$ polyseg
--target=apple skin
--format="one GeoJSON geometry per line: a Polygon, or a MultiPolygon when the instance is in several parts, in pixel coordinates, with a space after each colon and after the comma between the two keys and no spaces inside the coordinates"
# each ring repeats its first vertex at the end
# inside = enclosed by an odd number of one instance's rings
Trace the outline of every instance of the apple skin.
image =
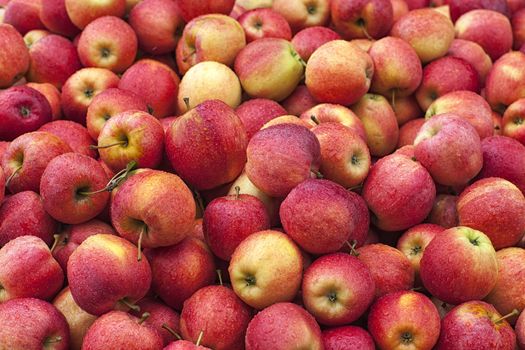
{"type": "Polygon", "coordinates": [[[312,125],[308,122],[302,119],[301,119],[294,115],[284,115],[273,119],[265,123],[261,128],[261,130],[268,128],[275,125],[284,124],[292,124],[297,125],[311,129],[312,125]]]}
{"type": "MultiPolygon", "coordinates": [[[[485,301],[491,304],[497,309],[500,314],[505,315],[511,313],[515,308],[521,313],[525,307],[525,299],[521,291],[525,285],[525,279],[523,278],[525,271],[522,265],[523,258],[525,257],[525,249],[514,247],[503,249],[496,252],[498,264],[498,277],[495,287],[485,299],[485,301]]],[[[517,315],[506,319],[513,326],[518,319],[517,315]]]]}
{"type": "Polygon", "coordinates": [[[345,105],[353,104],[366,94],[370,87],[372,77],[374,73],[374,67],[372,59],[367,53],[346,41],[342,40],[333,40],[319,47],[311,56],[306,67],[305,76],[306,85],[309,91],[315,99],[321,102],[333,103],[345,105]],[[327,80],[326,77],[333,77],[327,80]]]}
{"type": "Polygon", "coordinates": [[[399,291],[401,292],[392,293],[382,297],[373,304],[368,315],[368,327],[369,331],[379,348],[384,349],[394,349],[406,347],[410,347],[416,349],[432,349],[438,340],[440,332],[440,319],[439,314],[435,306],[428,297],[422,294],[411,291],[399,291]]]}
{"type": "Polygon", "coordinates": [[[406,1],[404,0],[391,0],[391,2],[393,10],[393,23],[395,23],[402,17],[407,14],[410,10],[406,1]]]}
{"type": "Polygon", "coordinates": [[[93,158],[97,158],[97,152],[89,147],[95,144],[93,140],[90,136],[86,127],[72,121],[64,120],[55,120],[40,127],[39,131],[48,132],[58,137],[71,148],[73,152],[85,155],[93,158]]]}
{"type": "Polygon", "coordinates": [[[67,13],[65,5],[65,0],[41,0],[40,18],[45,27],[52,32],[71,38],[75,37],[80,31],[71,21],[67,13]]]}
{"type": "Polygon", "coordinates": [[[374,63],[374,74],[372,79],[371,90],[376,93],[395,98],[408,96],[415,92],[421,82],[423,69],[419,58],[415,50],[405,41],[399,38],[388,36],[374,42],[368,52],[374,63]]]}
{"type": "Polygon", "coordinates": [[[324,26],[330,18],[330,1],[324,0],[304,1],[306,0],[272,0],[272,9],[283,15],[290,25],[293,32],[295,33],[305,28],[316,26],[324,26]]]}
{"type": "Polygon", "coordinates": [[[179,340],[169,344],[168,346],[165,346],[163,350],[211,350],[210,348],[201,346],[200,345],[198,346],[192,342],[185,340],[179,340]]]}
{"type": "Polygon", "coordinates": [[[485,178],[475,182],[464,190],[459,197],[457,204],[457,208],[459,219],[459,225],[466,226],[481,231],[489,237],[493,245],[496,250],[516,245],[521,239],[525,233],[525,216],[521,214],[525,213],[525,198],[522,192],[515,185],[505,179],[495,178],[485,178]]]}
{"type": "Polygon", "coordinates": [[[38,41],[44,37],[49,35],[53,33],[43,29],[36,29],[30,31],[25,34],[23,38],[26,45],[29,49],[38,41]]]}
{"type": "Polygon", "coordinates": [[[183,302],[190,297],[198,290],[213,283],[216,276],[214,258],[211,252],[203,240],[193,237],[188,237],[180,243],[176,245],[149,250],[145,252],[150,260],[153,276],[152,289],[167,305],[177,310],[181,310],[183,306],[183,302]],[[180,264],[181,261],[186,261],[186,264],[180,264]]]}
{"type": "Polygon", "coordinates": [[[311,130],[320,142],[321,156],[321,161],[320,170],[324,178],[335,182],[346,188],[350,188],[358,185],[363,182],[368,174],[371,164],[370,152],[366,143],[360,136],[349,128],[339,123],[327,122],[329,123],[322,123],[311,130]]]}
{"type": "Polygon", "coordinates": [[[525,7],[525,1],[523,0],[507,0],[507,5],[511,14],[513,15],[516,12],[525,7]]]}
{"type": "Polygon", "coordinates": [[[243,88],[248,95],[255,98],[266,98],[278,101],[282,101],[292,93],[302,79],[304,71],[303,67],[304,63],[289,41],[277,38],[264,38],[249,43],[246,47],[241,50],[235,59],[234,68],[243,88]]]}
{"type": "Polygon", "coordinates": [[[97,317],[86,312],[79,307],[75,302],[68,286],[57,295],[53,301],[53,305],[65,318],[69,327],[70,343],[70,350],[81,350],[83,338],[88,329],[95,321],[97,317]]]}
{"type": "Polygon", "coordinates": [[[241,104],[242,91],[239,79],[233,71],[225,65],[214,61],[206,61],[195,64],[187,71],[181,80],[178,93],[178,110],[182,114],[202,103],[208,100],[219,100],[225,103],[232,108],[236,108],[241,104]],[[185,99],[188,99],[188,107],[186,104],[185,99]]]}
{"type": "Polygon", "coordinates": [[[136,93],[148,105],[148,112],[158,118],[161,118],[175,114],[177,103],[177,96],[180,80],[176,73],[167,65],[151,59],[141,59],[133,64],[122,76],[120,83],[118,84],[118,88],[136,93]]]}
{"type": "Polygon", "coordinates": [[[78,54],[83,66],[105,68],[117,73],[122,73],[133,64],[137,53],[138,43],[137,37],[132,27],[123,20],[117,17],[111,16],[105,16],[96,19],[88,24],[81,33],[78,43],[78,54]]]}
{"type": "Polygon", "coordinates": [[[204,15],[217,13],[218,14],[229,14],[232,10],[236,0],[206,0],[202,1],[184,0],[175,0],[176,5],[179,7],[182,16],[185,22],[190,22],[193,18],[204,15]]]}
{"type": "Polygon", "coordinates": [[[232,66],[236,57],[239,53],[246,45],[245,33],[243,27],[235,20],[230,17],[220,14],[215,13],[197,17],[188,23],[185,27],[176,49],[176,58],[178,69],[181,74],[185,74],[190,68],[198,63],[205,61],[214,61],[228,66],[232,66]],[[228,45],[222,45],[227,41],[228,45]]]}
{"type": "Polygon", "coordinates": [[[525,97],[525,53],[517,51],[513,51],[502,56],[495,62],[492,69],[487,76],[485,92],[487,102],[491,105],[492,109],[501,114],[505,112],[506,108],[514,102],[525,97]]]}
{"type": "Polygon", "coordinates": [[[446,113],[431,118],[425,122],[421,128],[414,142],[416,159],[427,169],[437,183],[448,186],[460,186],[466,184],[479,173],[483,164],[483,158],[480,139],[476,129],[467,121],[451,113],[446,113]]]}
{"type": "Polygon", "coordinates": [[[492,112],[490,106],[483,97],[471,91],[463,91],[456,91],[450,92],[440,97],[431,104],[427,110],[425,116],[428,119],[435,115],[448,113],[452,113],[468,121],[477,131],[481,140],[489,136],[492,136],[494,132],[493,125],[492,112]]]}
{"type": "Polygon", "coordinates": [[[11,141],[24,134],[37,130],[39,127],[52,120],[52,112],[51,107],[45,96],[38,91],[27,86],[15,86],[0,92],[0,140],[7,141],[11,141]]]}
{"type": "Polygon", "coordinates": [[[457,306],[448,313],[442,320],[440,337],[435,349],[438,350],[455,349],[460,348],[476,350],[491,349],[516,349],[516,335],[512,328],[506,320],[495,323],[501,316],[493,306],[482,301],[473,300],[457,306]]]}
{"type": "Polygon", "coordinates": [[[45,29],[44,25],[41,21],[39,16],[41,5],[41,1],[25,0],[10,0],[5,8],[3,22],[14,26],[20,34],[24,35],[31,30],[40,29],[45,29]]]}
{"type": "Polygon", "coordinates": [[[405,146],[409,145],[413,145],[414,141],[416,138],[418,133],[422,126],[426,121],[424,118],[418,118],[411,120],[404,124],[399,128],[399,135],[397,148],[399,149],[405,146]]]}
{"type": "Polygon", "coordinates": [[[250,140],[256,132],[260,130],[265,123],[277,117],[288,114],[286,110],[278,103],[272,100],[266,99],[251,99],[246,101],[236,108],[235,112],[241,120],[246,130],[248,140],[250,140]]]}
{"type": "Polygon", "coordinates": [[[511,137],[517,140],[525,146],[525,119],[523,116],[525,109],[525,98],[521,98],[513,103],[508,107],[503,115],[502,124],[502,134],[506,136],[511,137]]]}
{"type": "Polygon", "coordinates": [[[289,236],[278,231],[268,230],[252,234],[242,241],[233,254],[228,268],[231,284],[236,295],[248,305],[256,309],[261,310],[275,303],[293,300],[298,292],[301,282],[303,267],[303,258],[299,249],[289,236]]]}
{"type": "Polygon", "coordinates": [[[184,23],[179,9],[174,1],[166,0],[149,0],[140,2],[130,11],[128,19],[129,23],[137,35],[138,43],[141,49],[150,54],[157,55],[170,53],[174,51],[182,34],[184,23]]]}
{"type": "Polygon", "coordinates": [[[389,35],[405,40],[413,47],[423,64],[430,62],[444,56],[447,52],[455,36],[453,24],[448,18],[432,9],[428,8],[423,8],[412,10],[407,14],[399,19],[393,26],[389,35]]]}
{"type": "Polygon", "coordinates": [[[292,32],[290,26],[285,18],[279,13],[271,9],[263,8],[265,9],[254,9],[246,12],[239,17],[238,21],[243,28],[246,35],[246,40],[248,43],[261,38],[281,38],[289,41],[292,40],[292,32]]]}
{"type": "Polygon", "coordinates": [[[513,48],[518,51],[525,43],[525,9],[521,9],[512,15],[511,22],[513,33],[513,48]]]}
{"type": "Polygon", "coordinates": [[[372,167],[364,184],[362,195],[373,214],[372,222],[380,229],[388,231],[394,231],[405,230],[423,221],[431,211],[436,194],[436,189],[433,181],[427,170],[419,163],[406,156],[398,154],[393,154],[382,158],[372,167]]]}
{"type": "Polygon", "coordinates": [[[67,39],[59,35],[50,34],[44,37],[31,45],[29,50],[31,61],[30,67],[26,76],[27,80],[31,82],[44,83],[50,83],[60,90],[68,78],[82,67],[77,50],[73,44],[67,39]]]}
{"type": "Polygon", "coordinates": [[[289,124],[281,124],[271,126],[256,133],[249,142],[247,149],[247,161],[245,170],[251,182],[269,196],[278,197],[285,197],[292,189],[305,180],[312,177],[312,173],[318,170],[320,162],[320,145],[315,135],[304,126],[289,124]],[[282,147],[284,141],[287,145],[286,149],[282,147]]]}
{"type": "Polygon", "coordinates": [[[362,328],[355,326],[343,326],[322,331],[322,338],[325,350],[343,350],[348,349],[371,350],[375,350],[375,344],[370,334],[362,328]]]}
{"type": "MultiPolygon", "coordinates": [[[[5,175],[1,167],[0,168],[0,205],[3,203],[5,195],[5,182],[6,180],[5,175]]],[[[1,160],[1,156],[0,154],[0,158],[1,160]]]]}
{"type": "Polygon", "coordinates": [[[369,269],[366,265],[353,256],[345,253],[335,253],[320,257],[311,264],[305,271],[302,283],[302,299],[306,308],[316,319],[320,324],[331,326],[340,326],[355,322],[368,308],[374,299],[375,284],[369,269]]]}
{"type": "Polygon", "coordinates": [[[57,156],[71,151],[70,147],[60,139],[52,134],[46,132],[34,131],[20,136],[11,142],[3,157],[2,166],[6,178],[11,177],[11,181],[7,187],[12,194],[24,191],[29,191],[39,192],[41,177],[49,162],[57,156]]]}
{"type": "Polygon", "coordinates": [[[30,83],[32,82],[26,84],[26,86],[38,91],[45,96],[50,105],[52,112],[52,120],[54,121],[62,118],[61,101],[61,94],[59,90],[53,85],[48,83],[30,83]]]}
{"type": "Polygon", "coordinates": [[[456,207],[458,196],[452,195],[442,194],[438,194],[434,203],[432,210],[427,219],[429,223],[435,224],[441,226],[445,228],[451,228],[459,225],[458,213],[456,207]]]}
{"type": "Polygon", "coordinates": [[[177,340],[175,336],[163,327],[164,323],[178,334],[180,334],[180,326],[179,324],[180,318],[179,314],[161,302],[155,300],[155,299],[146,297],[138,302],[136,304],[140,307],[140,311],[133,310],[129,313],[139,318],[141,317],[143,313],[147,312],[151,315],[143,322],[146,324],[151,326],[157,330],[163,339],[163,345],[166,346],[170,343],[177,340]]]}
{"type": "Polygon", "coordinates": [[[313,350],[324,350],[321,330],[312,315],[298,305],[286,302],[271,305],[256,315],[250,322],[247,329],[245,345],[247,350],[269,349],[278,350],[284,350],[296,348],[301,348],[313,350]]]}
{"type": "Polygon", "coordinates": [[[107,69],[90,67],[81,69],[77,71],[69,77],[62,88],[62,108],[65,118],[76,122],[82,125],[86,125],[86,120],[87,108],[95,96],[107,89],[117,87],[119,83],[119,77],[114,73],[107,69]]]}
{"type": "Polygon", "coordinates": [[[126,10],[126,0],[111,0],[102,2],[95,0],[90,0],[79,2],[75,0],[65,0],[65,5],[68,17],[75,26],[83,30],[88,24],[101,17],[108,16],[123,17],[126,10]]]}
{"type": "Polygon", "coordinates": [[[203,230],[211,250],[216,256],[223,260],[228,261],[238,245],[247,237],[253,233],[269,229],[270,227],[270,219],[263,202],[256,197],[244,194],[240,194],[216,198],[207,205],[203,218],[203,230]]]}
{"type": "Polygon", "coordinates": [[[67,277],[74,300],[82,309],[91,314],[99,316],[113,310],[124,299],[131,303],[141,299],[146,295],[151,284],[151,270],[147,259],[143,256],[141,261],[137,261],[137,247],[123,238],[107,234],[99,234],[86,238],[70,256],[67,268],[67,277]]]}
{"type": "Polygon", "coordinates": [[[145,322],[141,322],[139,318],[122,311],[111,311],[98,318],[88,330],[84,338],[82,346],[82,350],[96,350],[105,348],[135,350],[158,350],[163,348],[163,342],[160,333],[153,327],[145,322]]]}
{"type": "Polygon", "coordinates": [[[239,350],[244,349],[244,343],[245,333],[251,318],[252,310],[238,298],[232,290],[224,286],[209,286],[201,289],[194,293],[190,298],[185,301],[181,314],[180,323],[181,334],[184,339],[196,342],[199,337],[200,332],[204,332],[200,344],[218,350],[239,350]]]}
{"type": "Polygon", "coordinates": [[[348,40],[358,38],[378,39],[386,35],[391,29],[393,22],[393,8],[390,0],[360,0],[356,1],[338,0],[332,0],[330,3],[332,24],[336,30],[343,38],[348,40]]]}
{"type": "Polygon", "coordinates": [[[4,48],[0,53],[0,88],[7,88],[17,81],[26,73],[29,68],[30,62],[30,58],[28,49],[25,44],[22,36],[14,27],[8,24],[0,23],[0,45],[4,48]]]}
{"type": "Polygon", "coordinates": [[[232,109],[222,101],[216,100],[208,100],[198,105],[176,120],[166,134],[166,152],[173,168],[183,179],[193,185],[196,189],[201,190],[211,189],[233,181],[241,172],[246,160],[247,135],[242,122],[232,109]],[[203,164],[205,164],[206,171],[203,171],[203,164]]]}
{"type": "Polygon", "coordinates": [[[0,271],[0,284],[2,288],[0,291],[0,303],[13,299],[20,298],[36,298],[46,300],[52,299],[62,287],[64,280],[64,274],[59,264],[53,257],[49,248],[44,241],[37,237],[33,236],[20,236],[10,241],[0,249],[0,262],[2,267],[0,271]]]}
{"type": "Polygon", "coordinates": [[[424,287],[434,296],[445,302],[456,305],[469,300],[480,300],[487,296],[496,284],[498,270],[496,253],[489,238],[481,232],[464,226],[458,226],[444,231],[437,235],[426,248],[420,263],[420,274],[424,287]]]}
{"type": "Polygon", "coordinates": [[[400,251],[392,247],[379,243],[365,245],[357,249],[357,258],[366,265],[369,269],[375,284],[375,299],[379,298],[390,293],[411,289],[414,285],[415,271],[407,257],[400,251]]]}
{"type": "Polygon", "coordinates": [[[359,118],[363,124],[366,136],[366,140],[371,156],[384,156],[393,152],[398,144],[399,132],[399,128],[395,114],[391,106],[385,97],[377,94],[371,94],[367,93],[355,104],[352,106],[352,110],[359,118]]]}
{"type": "Polygon", "coordinates": [[[366,132],[363,123],[357,115],[350,109],[341,105],[335,104],[324,103],[320,104],[317,104],[313,107],[303,112],[300,116],[301,119],[308,123],[311,127],[315,127],[317,121],[321,124],[326,122],[331,123],[339,123],[353,131],[355,133],[365,141],[366,141],[366,132]],[[315,123],[312,119],[312,115],[317,120],[315,123]]]}
{"type": "Polygon", "coordinates": [[[318,26],[306,28],[296,33],[291,41],[294,48],[304,61],[307,62],[315,50],[324,44],[330,41],[336,40],[340,40],[341,36],[330,28],[318,26]]]}
{"type": "Polygon", "coordinates": [[[68,350],[70,345],[70,338],[68,325],[63,315],[51,304],[42,300],[31,298],[19,298],[4,303],[0,303],[0,322],[2,326],[0,329],[0,343],[6,349],[14,350],[41,349],[44,347],[55,350],[68,350]],[[45,342],[53,339],[57,342],[47,344],[45,342]]]}
{"type": "Polygon", "coordinates": [[[521,316],[525,314],[525,313],[522,312],[518,318],[514,329],[517,337],[517,342],[520,349],[525,348],[525,316],[521,316]]]}
{"type": "Polygon", "coordinates": [[[510,10],[506,0],[486,1],[488,0],[446,0],[450,11],[451,19],[455,22],[464,14],[473,10],[480,9],[492,10],[493,11],[498,12],[510,18],[510,10]]]}
{"type": "Polygon", "coordinates": [[[364,199],[358,194],[349,190],[350,197],[354,204],[355,208],[355,228],[349,239],[350,243],[355,242],[357,247],[363,246],[367,240],[369,234],[370,220],[370,214],[366,203],[364,199]]]}
{"type": "Polygon", "coordinates": [[[493,62],[512,49],[513,39],[512,27],[509,19],[503,14],[493,11],[485,9],[476,9],[463,14],[455,23],[456,38],[460,39],[469,40],[478,43],[491,58],[493,62]]]}
{"type": "Polygon", "coordinates": [[[463,59],[472,65],[474,69],[478,72],[479,79],[481,87],[485,85],[486,78],[492,67],[492,60],[490,57],[479,44],[473,41],[460,39],[454,39],[449,48],[448,54],[446,55],[463,59]]]}
{"type": "Polygon", "coordinates": [[[318,102],[310,93],[305,85],[299,85],[294,91],[291,95],[281,102],[281,104],[286,110],[290,115],[294,115],[298,116],[310,108],[311,108],[318,104],[318,102]]]}

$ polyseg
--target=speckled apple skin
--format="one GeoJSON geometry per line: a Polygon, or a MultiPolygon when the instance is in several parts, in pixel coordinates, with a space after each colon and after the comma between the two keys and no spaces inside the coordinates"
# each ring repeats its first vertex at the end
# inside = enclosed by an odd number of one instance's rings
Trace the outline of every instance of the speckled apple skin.
{"type": "Polygon", "coordinates": [[[178,340],[175,336],[163,327],[163,324],[165,324],[178,334],[180,334],[180,315],[172,309],[158,300],[147,297],[136,303],[141,308],[138,312],[133,310],[129,313],[139,318],[140,318],[144,312],[148,312],[151,315],[146,319],[145,324],[148,324],[157,330],[162,337],[164,346],[167,346],[169,343],[178,340]]]}
{"type": "Polygon", "coordinates": [[[375,345],[372,337],[367,331],[362,328],[355,326],[344,326],[342,327],[334,328],[323,331],[322,336],[324,347],[325,350],[345,350],[349,349],[364,350],[375,350],[375,345]]]}

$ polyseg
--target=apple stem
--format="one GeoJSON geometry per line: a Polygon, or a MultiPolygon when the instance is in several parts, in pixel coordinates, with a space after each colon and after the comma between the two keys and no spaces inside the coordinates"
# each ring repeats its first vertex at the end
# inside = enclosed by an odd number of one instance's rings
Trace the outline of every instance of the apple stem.
{"type": "Polygon", "coordinates": [[[187,55],[182,58],[183,63],[184,62],[188,62],[187,61],[190,57],[196,53],[195,49],[194,51],[192,51],[187,55]]]}
{"type": "Polygon", "coordinates": [[[82,192],[78,192],[78,194],[86,196],[92,195],[107,191],[110,192],[114,189],[122,182],[127,178],[130,172],[134,169],[137,164],[137,161],[132,161],[127,164],[126,168],[121,170],[114,175],[109,181],[105,187],[99,190],[94,191],[82,192]]]}
{"type": "Polygon", "coordinates": [[[316,176],[317,179],[323,179],[324,177],[321,172],[317,171],[313,171],[313,172],[316,176]]]}
{"type": "Polygon", "coordinates": [[[134,304],[130,302],[125,298],[118,300],[127,307],[137,312],[141,311],[139,306],[134,304]]]}
{"type": "Polygon", "coordinates": [[[47,344],[57,343],[62,341],[62,337],[60,336],[54,336],[56,337],[47,338],[44,342],[44,346],[49,345],[47,344]]]}
{"type": "Polygon", "coordinates": [[[221,269],[217,269],[216,271],[217,273],[220,285],[223,286],[222,273],[221,269]]]}
{"type": "Polygon", "coordinates": [[[320,123],[320,122],[315,115],[311,115],[310,119],[316,124],[319,125],[320,123]]]}
{"type": "Polygon", "coordinates": [[[168,324],[164,323],[162,324],[162,328],[169,332],[169,333],[175,337],[179,340],[182,340],[182,337],[169,326],[168,324]]]}
{"type": "Polygon", "coordinates": [[[189,110],[191,109],[190,106],[190,101],[189,97],[184,97],[183,100],[188,111],[189,110]]]}
{"type": "Polygon", "coordinates": [[[519,314],[519,311],[516,309],[513,310],[513,311],[495,320],[494,323],[498,323],[508,318],[515,316],[519,314]]]}
{"type": "Polygon", "coordinates": [[[239,186],[235,186],[235,192],[236,198],[234,199],[238,200],[240,197],[240,188],[239,186]]]}
{"type": "Polygon", "coordinates": [[[356,249],[357,241],[355,240],[353,240],[351,244],[349,241],[344,242],[348,245],[348,246],[350,249],[350,254],[356,257],[360,256],[356,249]]]}
{"type": "Polygon", "coordinates": [[[417,292],[419,291],[422,291],[423,289],[423,287],[419,286],[418,287],[414,287],[409,290],[417,292]]]}
{"type": "Polygon", "coordinates": [[[53,237],[54,237],[54,241],[50,249],[50,251],[52,254],[54,250],[57,246],[60,239],[61,234],[54,234],[53,237]]]}
{"type": "Polygon", "coordinates": [[[122,140],[123,141],[118,141],[112,144],[105,145],[101,146],[95,145],[90,145],[89,148],[93,150],[96,149],[103,149],[113,147],[119,145],[127,145],[128,143],[128,141],[122,140]]]}
{"type": "Polygon", "coordinates": [[[196,344],[196,346],[199,346],[202,340],[204,332],[205,331],[201,330],[198,337],[196,344]]]}
{"type": "Polygon", "coordinates": [[[143,225],[139,235],[137,249],[138,247],[137,260],[139,263],[142,259],[142,244],[143,236],[145,233],[147,229],[147,225],[143,225]]]}
{"type": "Polygon", "coordinates": [[[360,189],[364,186],[363,185],[362,183],[360,184],[359,184],[355,186],[353,186],[347,189],[347,190],[352,191],[360,189]]]}
{"type": "Polygon", "coordinates": [[[396,101],[395,96],[395,91],[397,90],[393,89],[392,88],[391,102],[392,108],[395,109],[395,105],[396,101]]]}
{"type": "Polygon", "coordinates": [[[11,181],[17,173],[21,170],[22,166],[23,165],[19,165],[14,171],[7,179],[5,183],[5,187],[9,187],[11,181]]]}
{"type": "Polygon", "coordinates": [[[148,312],[144,312],[138,322],[139,326],[140,325],[146,321],[150,316],[150,313],[148,312]]]}
{"type": "Polygon", "coordinates": [[[370,35],[366,29],[365,24],[364,26],[364,22],[361,26],[362,30],[363,30],[363,34],[365,35],[367,39],[372,41],[374,40],[371,35],[370,35]]]}

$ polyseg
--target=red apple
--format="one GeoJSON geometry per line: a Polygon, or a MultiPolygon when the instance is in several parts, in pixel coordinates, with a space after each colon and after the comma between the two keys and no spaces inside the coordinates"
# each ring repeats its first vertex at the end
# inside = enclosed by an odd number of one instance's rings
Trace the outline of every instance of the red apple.
{"type": "Polygon", "coordinates": [[[522,312],[519,317],[515,327],[515,332],[517,337],[517,341],[520,349],[525,347],[525,321],[525,316],[521,316],[525,314],[525,313],[522,312]]]}
{"type": "Polygon", "coordinates": [[[61,94],[59,90],[53,85],[48,83],[27,83],[26,86],[36,90],[40,92],[41,94],[45,96],[51,107],[52,113],[52,120],[54,121],[62,118],[61,101],[61,94]]]}
{"type": "Polygon", "coordinates": [[[492,109],[501,114],[505,112],[506,108],[514,102],[525,97],[525,53],[519,52],[511,52],[504,55],[495,62],[493,67],[487,76],[485,92],[487,102],[491,105],[492,109]]]}
{"type": "Polygon", "coordinates": [[[305,28],[315,26],[324,26],[329,19],[330,15],[330,1],[326,0],[272,0],[272,8],[284,16],[290,25],[293,32],[297,32],[305,28]]]}
{"type": "Polygon", "coordinates": [[[525,9],[521,9],[513,14],[511,21],[513,32],[513,40],[514,46],[513,44],[514,49],[519,50],[525,43],[525,9]]]}
{"type": "Polygon", "coordinates": [[[213,13],[225,14],[229,14],[233,8],[235,0],[204,0],[200,1],[186,0],[175,0],[175,2],[179,8],[184,21],[188,22],[194,18],[203,15],[213,13]]]}
{"type": "Polygon", "coordinates": [[[426,121],[424,118],[418,118],[411,120],[406,123],[400,127],[399,132],[399,136],[397,148],[399,149],[404,146],[413,145],[414,141],[416,138],[418,133],[422,126],[426,121]]]}
{"type": "Polygon", "coordinates": [[[90,23],[98,18],[105,16],[110,16],[123,17],[126,10],[126,0],[110,0],[106,1],[90,0],[85,0],[80,2],[76,0],[65,0],[65,5],[68,16],[75,26],[81,29],[83,29],[90,23]]]}
{"type": "Polygon", "coordinates": [[[283,101],[281,103],[288,113],[289,114],[298,116],[310,108],[311,108],[318,104],[317,100],[312,96],[305,85],[299,85],[290,96],[283,101]]]}
{"type": "Polygon", "coordinates": [[[459,225],[458,213],[456,207],[458,196],[452,195],[443,194],[439,194],[436,198],[431,212],[428,218],[428,222],[447,228],[451,228],[459,225]]]}
{"type": "Polygon", "coordinates": [[[346,326],[330,329],[322,331],[322,338],[325,350],[339,350],[348,349],[371,350],[375,350],[375,345],[373,340],[369,333],[362,328],[354,326],[346,326]]]}
{"type": "Polygon", "coordinates": [[[452,20],[455,21],[462,15],[473,10],[480,9],[485,9],[494,11],[502,14],[510,18],[510,13],[508,5],[506,0],[489,0],[491,1],[483,0],[447,0],[452,20]]]}
{"type": "Polygon", "coordinates": [[[39,131],[48,132],[58,137],[71,148],[73,152],[96,158],[98,153],[90,147],[94,145],[93,139],[90,136],[87,129],[83,126],[75,122],[64,120],[56,120],[40,127],[39,131]]]}
{"type": "Polygon", "coordinates": [[[267,99],[252,99],[243,103],[235,109],[235,112],[241,120],[246,130],[248,140],[252,138],[255,133],[260,130],[265,123],[277,117],[287,114],[287,111],[275,101],[267,99]]]}
{"type": "Polygon", "coordinates": [[[18,32],[23,35],[32,30],[37,29],[44,29],[45,27],[40,18],[41,0],[10,0],[5,9],[3,22],[11,25],[16,28],[18,32]]]}
{"type": "Polygon", "coordinates": [[[71,21],[66,11],[65,0],[41,0],[40,18],[45,27],[52,32],[69,37],[75,37],[80,31],[71,21]]]}
{"type": "Polygon", "coordinates": [[[300,116],[301,119],[308,123],[309,126],[314,127],[319,124],[322,124],[326,122],[331,123],[339,123],[348,128],[364,140],[366,142],[366,132],[363,123],[357,115],[350,109],[341,105],[325,103],[317,104],[313,107],[303,112],[300,116]]]}
{"type": "Polygon", "coordinates": [[[332,23],[338,33],[339,33],[346,39],[365,38],[372,39],[378,39],[386,35],[391,29],[393,22],[393,9],[390,0],[332,0],[330,5],[331,7],[332,23]]]}
{"type": "Polygon", "coordinates": [[[285,18],[280,13],[270,9],[255,9],[246,12],[237,19],[243,28],[246,35],[246,40],[248,43],[261,38],[281,38],[287,40],[292,40],[292,32],[290,26],[285,18]]]}
{"type": "Polygon", "coordinates": [[[145,312],[149,313],[149,317],[143,322],[147,325],[150,325],[158,331],[163,340],[163,345],[166,346],[171,342],[177,340],[177,337],[171,332],[180,333],[180,315],[164,304],[152,298],[144,298],[136,304],[140,307],[140,311],[132,310],[130,313],[137,317],[141,317],[145,312]]]}
{"type": "Polygon", "coordinates": [[[0,44],[3,48],[0,52],[0,88],[6,88],[17,82],[20,78],[24,76],[30,65],[30,59],[29,52],[20,33],[11,25],[0,23],[0,44]]]}
{"type": "Polygon", "coordinates": [[[525,146],[525,119],[523,116],[525,109],[525,98],[522,98],[512,103],[509,107],[508,107],[503,115],[502,124],[502,134],[509,137],[513,138],[517,140],[525,146]]]}
{"type": "Polygon", "coordinates": [[[306,28],[300,31],[295,35],[291,41],[295,49],[304,61],[307,62],[315,50],[324,44],[330,41],[342,39],[340,35],[331,29],[325,27],[317,26],[312,27],[306,28]]]}
{"type": "Polygon", "coordinates": [[[492,67],[492,60],[478,43],[469,40],[455,39],[450,46],[447,55],[463,59],[472,65],[474,69],[478,72],[479,81],[481,86],[485,85],[486,78],[492,67]]]}

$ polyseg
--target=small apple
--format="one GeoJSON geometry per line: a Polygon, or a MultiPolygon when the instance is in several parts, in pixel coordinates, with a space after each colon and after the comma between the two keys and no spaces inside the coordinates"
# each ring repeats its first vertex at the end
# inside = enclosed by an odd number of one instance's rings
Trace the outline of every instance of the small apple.
{"type": "Polygon", "coordinates": [[[322,332],[322,337],[325,350],[359,349],[360,350],[375,350],[375,344],[370,334],[362,328],[355,326],[346,326],[342,327],[332,328],[322,332]]]}
{"type": "Polygon", "coordinates": [[[40,18],[41,1],[25,0],[9,0],[5,9],[3,22],[11,25],[16,28],[18,32],[23,35],[32,30],[37,29],[46,29],[40,18]]]}
{"type": "Polygon", "coordinates": [[[307,62],[315,50],[324,44],[330,41],[336,40],[340,40],[341,36],[333,30],[326,27],[318,26],[306,28],[296,33],[291,41],[294,48],[305,62],[307,62]]]}
{"type": "Polygon", "coordinates": [[[492,60],[490,57],[479,44],[473,41],[460,39],[455,39],[450,46],[447,55],[449,56],[461,58],[471,64],[478,73],[480,83],[481,87],[485,85],[486,78],[492,67],[492,60]]]}
{"type": "Polygon", "coordinates": [[[426,121],[424,118],[417,118],[412,120],[411,120],[406,123],[400,127],[399,132],[399,136],[397,148],[399,149],[405,146],[409,145],[413,145],[414,142],[421,128],[426,121]]]}
{"type": "Polygon", "coordinates": [[[348,40],[357,38],[378,39],[388,34],[393,25],[393,8],[390,0],[359,0],[355,1],[341,0],[333,0],[330,2],[332,23],[338,33],[348,40]]]}
{"type": "Polygon", "coordinates": [[[292,37],[292,32],[290,26],[285,18],[279,13],[271,9],[265,9],[256,9],[248,11],[241,15],[238,19],[246,34],[246,39],[248,43],[261,38],[280,38],[291,41],[292,37]]]}
{"type": "Polygon", "coordinates": [[[294,115],[298,116],[310,108],[311,108],[318,104],[318,102],[310,93],[305,85],[298,85],[297,87],[291,95],[281,102],[281,104],[286,110],[290,115],[294,115]]]}
{"type": "Polygon", "coordinates": [[[428,222],[434,224],[447,228],[451,228],[459,225],[459,221],[456,206],[458,200],[458,196],[454,195],[442,194],[438,194],[435,201],[431,212],[428,218],[428,222]]]}

